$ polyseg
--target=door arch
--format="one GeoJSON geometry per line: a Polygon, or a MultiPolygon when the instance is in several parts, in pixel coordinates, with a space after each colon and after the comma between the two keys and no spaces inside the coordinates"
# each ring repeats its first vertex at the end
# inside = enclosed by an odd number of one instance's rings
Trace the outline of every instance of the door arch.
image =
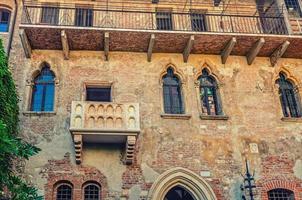
{"type": "MultiPolygon", "coordinates": [[[[177,189],[181,192],[186,192],[189,198],[191,197],[194,200],[217,200],[217,199],[212,189],[208,183],[198,175],[191,171],[184,168],[179,167],[168,170],[159,176],[152,186],[148,194],[148,200],[171,200],[166,198],[171,193],[177,189]]],[[[182,200],[188,200],[186,199],[179,199],[182,200]]],[[[175,199],[170,199],[173,200],[175,199]]]]}

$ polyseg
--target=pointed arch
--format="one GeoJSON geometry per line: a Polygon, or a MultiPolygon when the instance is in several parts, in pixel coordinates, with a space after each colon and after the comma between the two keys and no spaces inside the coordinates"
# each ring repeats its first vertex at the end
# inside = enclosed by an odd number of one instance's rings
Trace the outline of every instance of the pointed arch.
{"type": "Polygon", "coordinates": [[[205,69],[208,70],[209,74],[210,75],[215,78],[216,82],[217,80],[218,85],[222,85],[222,78],[223,77],[219,76],[219,73],[215,66],[210,62],[208,61],[203,62],[201,65],[198,66],[200,66],[194,76],[195,80],[199,80],[197,79],[202,75],[202,71],[205,69]]]}
{"type": "Polygon", "coordinates": [[[184,188],[187,191],[197,200],[217,200],[215,194],[209,184],[203,179],[199,176],[193,172],[184,168],[178,167],[169,170],[160,175],[157,179],[153,184],[149,192],[148,196],[148,200],[164,200],[165,195],[173,188],[177,186],[184,188]]]}
{"type": "Polygon", "coordinates": [[[160,75],[160,83],[162,83],[162,81],[163,77],[167,74],[167,70],[170,68],[172,68],[174,72],[174,73],[180,81],[182,85],[183,84],[187,81],[186,80],[183,72],[178,69],[174,64],[170,62],[171,63],[169,63],[166,65],[165,66],[161,72],[160,75]]]}
{"type": "Polygon", "coordinates": [[[286,76],[287,80],[288,80],[297,87],[301,86],[301,82],[294,76],[292,74],[289,69],[285,67],[281,67],[277,72],[274,77],[273,82],[274,85],[276,82],[280,77],[280,73],[282,73],[286,76]]]}

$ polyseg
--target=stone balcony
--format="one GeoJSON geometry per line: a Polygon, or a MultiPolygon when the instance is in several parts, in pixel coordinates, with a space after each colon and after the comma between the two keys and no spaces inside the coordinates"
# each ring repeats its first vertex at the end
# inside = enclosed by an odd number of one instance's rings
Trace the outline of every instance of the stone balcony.
{"type": "Polygon", "coordinates": [[[134,157],[134,152],[137,135],[138,135],[140,131],[139,103],[125,103],[121,104],[117,103],[112,103],[81,101],[73,101],[72,103],[70,123],[70,131],[73,136],[76,155],[76,161],[79,165],[82,160],[82,153],[83,143],[97,143],[101,145],[105,143],[121,144],[125,144],[125,149],[124,162],[127,164],[131,164],[134,157]]]}
{"type": "Polygon", "coordinates": [[[65,7],[52,5],[50,13],[43,15],[45,5],[25,5],[20,30],[21,40],[27,57],[30,58],[32,50],[36,49],[57,50],[62,50],[65,59],[69,59],[69,52],[75,50],[96,51],[100,51],[104,52],[104,59],[108,60],[110,55],[110,51],[146,52],[146,57],[150,62],[152,58],[152,53],[179,53],[183,54],[184,62],[187,62],[190,54],[216,54],[221,55],[222,63],[226,63],[228,56],[233,55],[246,56],[248,64],[252,64],[254,60],[257,56],[264,57],[270,57],[272,65],[276,64],[278,59],[282,57],[289,58],[302,58],[302,35],[290,35],[288,31],[288,24],[295,22],[287,22],[283,15],[274,16],[244,15],[208,13],[202,14],[202,27],[194,25],[192,16],[188,13],[171,12],[170,21],[160,25],[157,19],[157,12],[122,10],[112,10],[98,9],[97,7],[89,8],[89,17],[92,19],[87,21],[83,24],[76,21],[79,11],[77,7],[65,7]]]}

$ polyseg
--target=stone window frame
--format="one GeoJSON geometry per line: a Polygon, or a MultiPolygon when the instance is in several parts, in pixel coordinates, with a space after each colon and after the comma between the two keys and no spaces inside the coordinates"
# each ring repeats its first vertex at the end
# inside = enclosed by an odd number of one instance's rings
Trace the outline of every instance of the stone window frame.
{"type": "Polygon", "coordinates": [[[165,66],[160,74],[159,83],[159,93],[161,105],[161,116],[162,118],[171,119],[186,119],[186,120],[191,118],[190,110],[189,110],[187,93],[186,92],[188,88],[187,87],[187,80],[184,75],[184,73],[177,68],[175,67],[177,66],[172,63],[170,63],[166,65],[165,66]],[[163,78],[167,73],[168,68],[172,68],[174,72],[174,76],[175,74],[178,78],[180,82],[181,92],[183,108],[184,113],[182,114],[171,114],[165,113],[164,106],[163,87],[163,78]]]}
{"type": "Polygon", "coordinates": [[[220,77],[218,72],[215,67],[211,67],[212,65],[207,62],[205,62],[201,64],[202,68],[201,66],[195,73],[194,76],[194,80],[195,92],[197,101],[197,105],[199,113],[200,119],[205,120],[228,120],[229,118],[229,116],[225,113],[223,99],[224,99],[223,96],[222,87],[223,89],[224,84],[222,81],[222,77],[220,77]],[[219,98],[221,106],[222,114],[223,115],[206,115],[202,112],[200,94],[200,83],[198,80],[201,75],[202,75],[202,71],[205,69],[207,69],[209,73],[209,76],[213,77],[215,80],[217,84],[217,89],[219,93],[219,98]]]}
{"type": "Polygon", "coordinates": [[[53,65],[46,61],[41,61],[38,68],[33,70],[29,73],[29,76],[26,81],[25,93],[26,95],[24,109],[23,115],[55,115],[57,111],[58,93],[59,81],[58,77],[58,73],[57,68],[53,65]],[[31,111],[32,93],[33,93],[34,79],[40,74],[42,70],[45,65],[49,67],[51,71],[54,75],[55,76],[54,81],[54,86],[55,86],[54,90],[54,94],[53,111],[31,111]]]}
{"type": "Polygon", "coordinates": [[[86,88],[88,87],[92,87],[107,88],[111,88],[111,102],[114,103],[116,99],[116,91],[114,87],[115,85],[113,81],[95,81],[91,80],[93,81],[84,81],[82,85],[83,85],[82,90],[81,100],[84,101],[86,101],[86,88]]]}
{"type": "Polygon", "coordinates": [[[85,188],[90,185],[92,185],[96,186],[99,190],[99,200],[100,200],[104,199],[102,197],[102,185],[99,183],[98,182],[89,180],[89,181],[84,182],[82,185],[82,199],[84,200],[85,198],[85,188]]]}
{"type": "MultiPolygon", "coordinates": [[[[294,76],[292,74],[288,68],[284,66],[282,66],[278,71],[277,69],[272,82],[274,96],[278,105],[278,115],[281,116],[281,120],[285,122],[302,122],[302,118],[300,117],[301,118],[284,117],[282,109],[282,105],[279,96],[279,87],[277,83],[275,82],[280,78],[279,74],[282,73],[286,75],[287,80],[288,80],[294,85],[300,98],[302,98],[302,83],[294,76]]],[[[301,100],[301,105],[300,105],[302,108],[302,102],[301,100]]]]}

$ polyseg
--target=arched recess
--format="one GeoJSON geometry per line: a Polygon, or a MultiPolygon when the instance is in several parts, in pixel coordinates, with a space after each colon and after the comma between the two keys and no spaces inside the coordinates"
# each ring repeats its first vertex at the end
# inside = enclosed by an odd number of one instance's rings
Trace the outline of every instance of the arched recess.
{"type": "Polygon", "coordinates": [[[148,200],[164,200],[165,195],[173,188],[177,186],[181,187],[188,191],[196,200],[217,200],[216,196],[208,183],[203,179],[199,176],[193,172],[184,168],[178,167],[169,170],[160,175],[157,179],[153,184],[149,192],[148,196],[148,200]]]}

